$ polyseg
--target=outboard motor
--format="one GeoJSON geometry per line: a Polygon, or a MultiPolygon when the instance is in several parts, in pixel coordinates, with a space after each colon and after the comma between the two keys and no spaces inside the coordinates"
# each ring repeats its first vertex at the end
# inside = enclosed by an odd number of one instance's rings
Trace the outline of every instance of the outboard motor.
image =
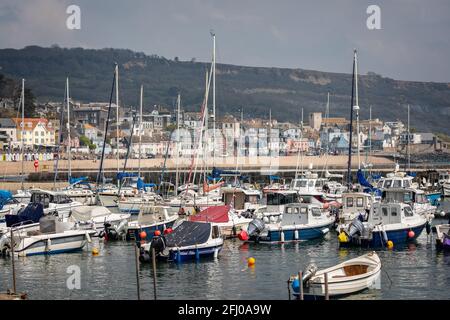
{"type": "Polygon", "coordinates": [[[118,240],[119,236],[117,232],[114,228],[111,228],[111,224],[107,222],[105,222],[104,225],[104,230],[102,230],[99,234],[99,238],[105,238],[106,241],[111,240],[118,240]]]}
{"type": "Polygon", "coordinates": [[[0,253],[3,257],[7,256],[9,249],[10,251],[11,244],[10,240],[7,234],[4,234],[0,239],[0,253]]]}
{"type": "Polygon", "coordinates": [[[163,236],[154,236],[150,244],[150,247],[149,252],[151,252],[154,247],[155,251],[155,255],[156,254],[162,253],[166,246],[166,244],[165,240],[163,236]]]}
{"type": "Polygon", "coordinates": [[[306,283],[312,278],[310,277],[314,276],[318,269],[317,265],[316,265],[312,263],[308,265],[306,269],[303,273],[302,283],[306,283]]]}
{"type": "Polygon", "coordinates": [[[364,226],[362,222],[357,218],[355,218],[351,223],[349,227],[348,236],[351,237],[352,237],[357,234],[362,235],[364,230],[364,226]]]}
{"type": "Polygon", "coordinates": [[[125,219],[123,219],[116,228],[116,233],[120,236],[122,236],[126,231],[125,229],[128,224],[128,221],[125,219]]]}
{"type": "Polygon", "coordinates": [[[265,226],[265,224],[263,220],[259,219],[255,219],[251,221],[248,226],[247,232],[249,236],[254,236],[258,235],[264,230],[265,226]]]}

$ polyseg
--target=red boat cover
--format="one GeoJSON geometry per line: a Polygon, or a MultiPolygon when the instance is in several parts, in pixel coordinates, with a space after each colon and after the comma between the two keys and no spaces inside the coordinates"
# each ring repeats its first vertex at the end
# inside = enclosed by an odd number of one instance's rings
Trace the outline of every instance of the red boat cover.
{"type": "Polygon", "coordinates": [[[224,205],[220,206],[215,206],[209,207],[203,210],[199,213],[195,215],[190,216],[189,220],[191,221],[204,222],[225,223],[229,221],[229,218],[228,213],[230,209],[230,205],[224,205]]]}

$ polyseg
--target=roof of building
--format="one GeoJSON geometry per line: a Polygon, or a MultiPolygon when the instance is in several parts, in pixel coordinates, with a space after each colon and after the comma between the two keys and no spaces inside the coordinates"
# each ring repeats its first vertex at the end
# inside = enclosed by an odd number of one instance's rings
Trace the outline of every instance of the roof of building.
{"type": "Polygon", "coordinates": [[[8,118],[0,118],[0,128],[16,128],[16,124],[15,123],[12,119],[8,118]]]}
{"type": "MultiPolygon", "coordinates": [[[[24,126],[24,130],[33,131],[38,124],[43,123],[45,126],[47,130],[51,131],[55,130],[53,125],[48,119],[44,118],[24,118],[24,123],[27,124],[31,123],[31,126],[27,125],[24,126]]],[[[16,124],[16,128],[22,129],[21,128],[22,118],[12,118],[11,120],[16,124]]]]}

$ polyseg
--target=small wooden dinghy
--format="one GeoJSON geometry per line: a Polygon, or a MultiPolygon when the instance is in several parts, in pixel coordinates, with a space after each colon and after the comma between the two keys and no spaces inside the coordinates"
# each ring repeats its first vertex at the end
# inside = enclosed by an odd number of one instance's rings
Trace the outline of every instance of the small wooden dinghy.
{"type": "MultiPolygon", "coordinates": [[[[351,259],[332,267],[317,271],[316,266],[309,266],[305,272],[303,277],[304,295],[323,297],[325,294],[325,274],[327,274],[328,282],[328,293],[330,297],[335,296],[346,295],[361,291],[369,288],[378,287],[381,268],[381,262],[378,256],[375,252],[371,252],[356,258],[351,259]]],[[[299,284],[298,277],[291,277],[292,285],[295,294],[299,294],[299,284]]]]}

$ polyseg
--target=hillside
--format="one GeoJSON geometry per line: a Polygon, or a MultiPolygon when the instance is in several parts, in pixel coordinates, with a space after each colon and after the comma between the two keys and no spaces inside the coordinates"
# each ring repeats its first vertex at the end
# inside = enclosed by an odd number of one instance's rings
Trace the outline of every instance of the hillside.
{"type": "MultiPolygon", "coordinates": [[[[150,56],[128,50],[118,49],[91,50],[79,48],[68,49],[55,47],[49,48],[30,46],[23,49],[0,49],[0,72],[15,79],[25,77],[27,87],[31,88],[39,102],[62,100],[64,93],[64,79],[69,74],[71,81],[71,95],[74,99],[84,101],[108,101],[115,62],[120,64],[120,88],[121,100],[128,105],[136,105],[138,101],[140,83],[144,84],[145,90],[144,98],[146,109],[150,109],[155,103],[173,107],[177,92],[181,91],[183,107],[189,110],[198,110],[204,90],[205,71],[209,64],[197,62],[171,60],[154,55],[150,56]]],[[[281,121],[298,121],[300,116],[300,107],[304,108],[306,118],[311,111],[325,111],[327,90],[331,96],[330,116],[348,116],[350,107],[351,75],[298,69],[251,67],[217,64],[217,114],[236,113],[244,106],[244,117],[267,117],[271,107],[274,117],[281,121]]],[[[442,132],[450,135],[448,123],[450,112],[450,83],[415,82],[394,80],[372,73],[359,77],[361,118],[368,118],[370,104],[374,116],[386,120],[401,120],[406,122],[406,105],[411,104],[411,126],[420,131],[442,132]]],[[[352,62],[349,55],[349,73],[352,62]]]]}

